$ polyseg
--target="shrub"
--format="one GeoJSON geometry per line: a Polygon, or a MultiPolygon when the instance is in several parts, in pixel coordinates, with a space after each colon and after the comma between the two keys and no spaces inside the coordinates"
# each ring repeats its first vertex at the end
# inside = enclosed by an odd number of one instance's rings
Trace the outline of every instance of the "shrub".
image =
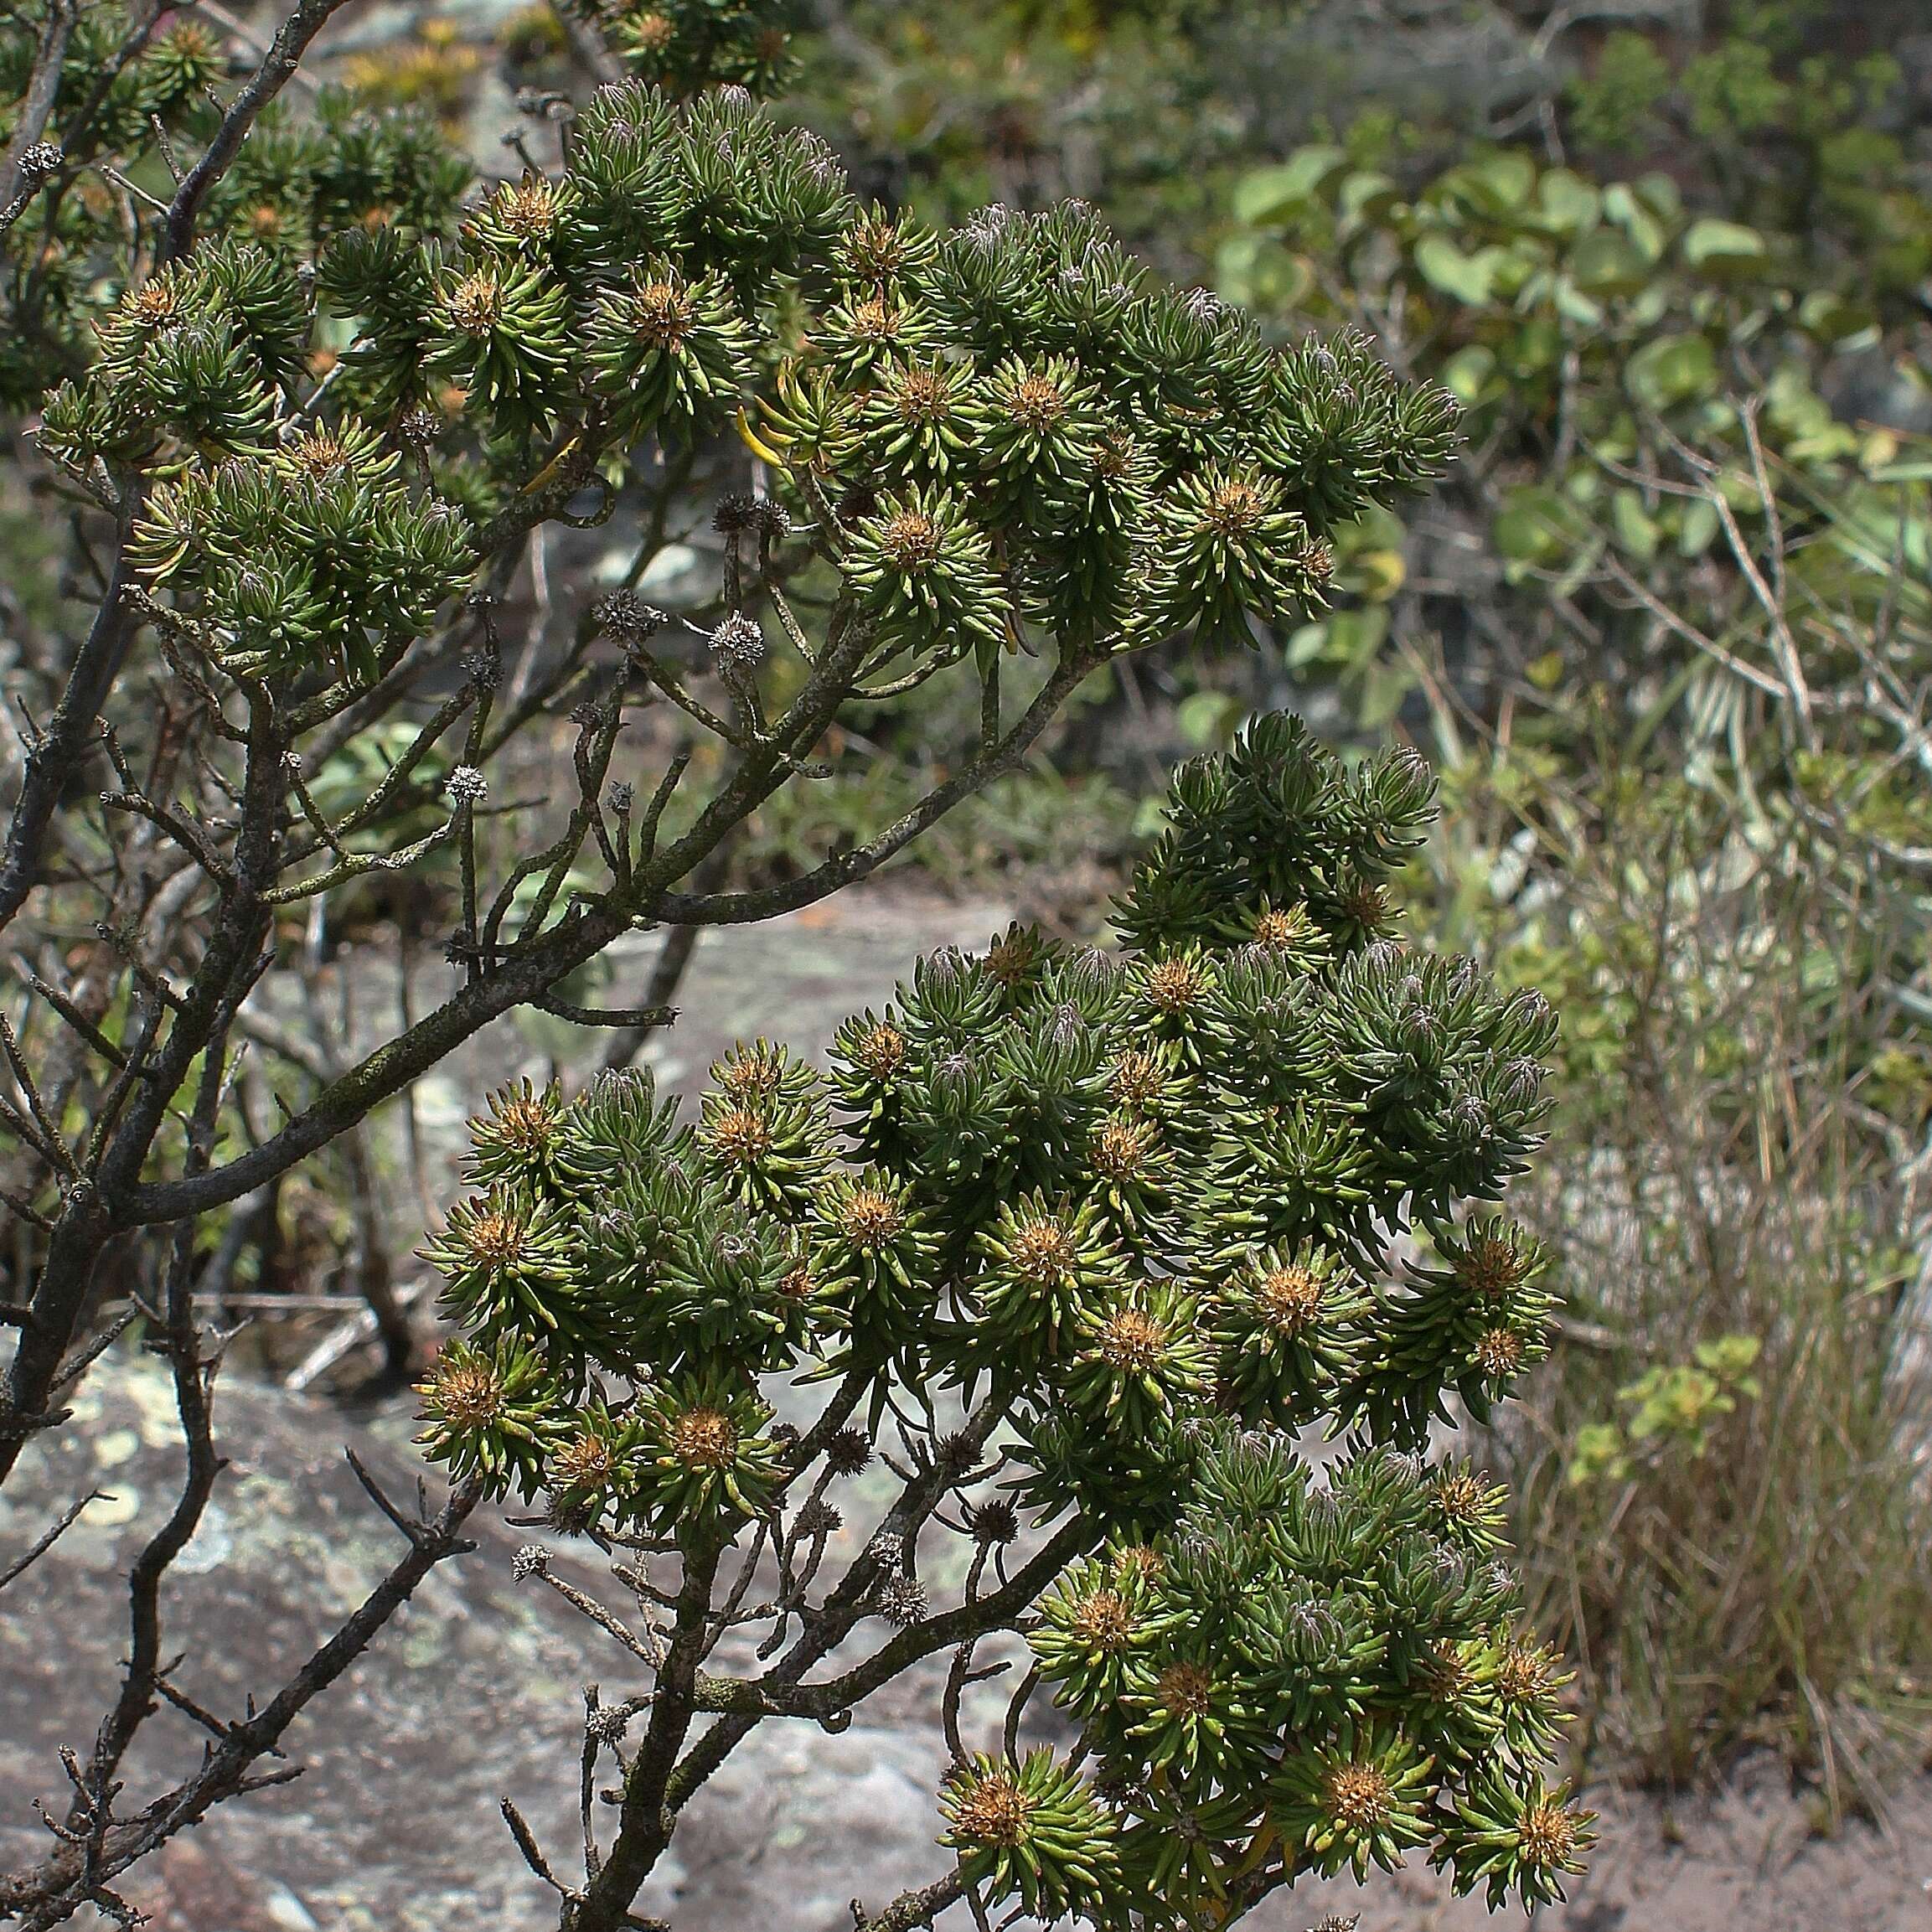
{"type": "MultiPolygon", "coordinates": [[[[1249,613],[1297,611],[1320,594],[1334,519],[1433,475],[1449,449],[1454,406],[1346,345],[1333,362],[1273,352],[1238,313],[1159,284],[1083,207],[984,215],[947,235],[855,201],[824,143],[781,127],[727,73],[765,83],[782,68],[788,6],[674,6],[612,48],[581,18],[572,42],[617,78],[576,111],[556,165],[478,188],[431,125],[326,95],[300,115],[280,100],[339,0],[302,0],[231,79],[226,33],[158,10],[49,3],[0,26],[0,72],[15,78],[0,202],[0,407],[39,413],[18,473],[65,525],[23,610],[19,690],[35,716],[0,858],[0,919],[23,944],[4,1049],[12,1352],[0,1413],[0,1480],[97,1354],[136,1321],[170,1363],[187,1456],[180,1504],[134,1565],[127,1672],[44,1863],[0,1878],[0,1908],[48,1927],[90,1903],[124,1915],[113,1880],[170,1835],[257,1781],[253,1767],[460,1537],[479,1479],[421,1523],[381,1500],[411,1549],[344,1629],[150,1804],[116,1811],[128,1747],[168,1690],[161,1587],[220,1479],[209,1391],[223,1346],[206,1324],[247,1250],[271,1251],[282,1184],[331,1149],[355,1183],[356,1243],[374,1251],[365,1123],[493,1019],[524,1007],[633,1038],[666,1012],[586,1004],[573,976],[633,928],[740,922],[808,904],[873,870],[1021,758],[1077,685],[1116,655],[1174,633],[1244,642],[1249,613]],[[946,680],[967,694],[971,746],[777,882],[733,891],[717,863],[735,831],[788,787],[819,783],[876,706],[946,680]],[[441,921],[447,973],[422,1012],[403,960],[402,1022],[338,1026],[316,992],[344,900],[375,883],[418,893],[441,921]],[[673,622],[635,588],[670,535],[710,528],[719,589],[673,622]],[[626,531],[622,581],[594,602],[551,561],[555,528],[626,531]],[[550,732],[568,746],[555,808],[519,798],[519,752],[550,732]],[[514,597],[532,622],[513,665],[503,628],[514,597]]],[[[567,1227],[550,1214],[509,1272],[535,1307],[566,1273],[567,1227]]],[[[400,1372],[411,1342],[379,1264],[360,1270],[400,1372]]],[[[746,1496],[777,1475],[761,1464],[730,1477],[746,1496]]],[[[730,1495],[723,1463],[691,1487],[730,1495]]],[[[541,1393],[521,1356],[502,1373],[541,1393]]]]}
{"type": "Polygon", "coordinates": [[[1119,1927],[1219,1923],[1304,1872],[1362,1873],[1419,1849],[1491,1903],[1554,1898],[1588,1840],[1587,1822],[1542,1776],[1559,1725],[1556,1662],[1519,1631],[1494,1492],[1462,1465],[1425,1463],[1428,1427],[1452,1394],[1481,1414],[1543,1351],[1550,1310],[1536,1246],[1502,1217],[1465,1210],[1499,1195],[1533,1146],[1554,1017],[1535,995],[1502,996],[1466,961],[1413,952],[1390,939],[1385,882],[1429,816],[1429,777],[1413,753],[1387,752],[1351,773],[1290,719],[1259,718],[1227,758],[1185,767],[1118,915],[1124,954],[1062,948],[1016,927],[979,956],[930,956],[886,1009],[846,1022],[823,1075],[761,1041],[720,1062],[695,1123],[657,1100],[641,1072],[602,1077],[580,1096],[507,1090],[473,1127],[472,1195],[429,1248],[464,1334],[424,1384],[426,1452],[458,1477],[544,1503],[551,1527],[619,1548],[648,1632],[619,1634],[653,1673],[647,1696],[587,1719],[586,1759],[617,1759],[620,1821],[577,1885],[555,1879],[568,1925],[615,1926],[672,1839],[678,1812],[761,1719],[841,1717],[917,1659],[950,1649],[943,1805],[955,1873],[860,1924],[920,1924],[954,1898],[1119,1927]],[[1022,1630],[1035,1660],[995,1755],[969,1750],[957,1715],[983,1638],[1022,1630]],[[879,1454],[900,1490],[837,1579],[820,1583],[840,1514],[828,1491],[879,1454]],[[1016,1741],[1036,1680],[1076,1733],[1072,1756],[1016,1741]],[[974,1548],[959,1601],[936,1604],[926,1582],[948,1533],[974,1548]],[[756,1629],[762,1675],[712,1676],[712,1652],[736,1628],[756,1629]],[[777,1423],[768,1392],[785,1379],[829,1387],[807,1422],[777,1423]],[[1348,1446],[1319,1477],[1299,1433],[1319,1424],[1348,1446]],[[814,1675],[870,1621],[887,1635],[814,1675]]]}

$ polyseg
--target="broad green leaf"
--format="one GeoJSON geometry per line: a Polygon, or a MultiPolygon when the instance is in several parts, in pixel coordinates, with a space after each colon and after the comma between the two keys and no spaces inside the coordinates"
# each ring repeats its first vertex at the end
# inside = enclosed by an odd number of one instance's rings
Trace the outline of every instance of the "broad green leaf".
{"type": "Polygon", "coordinates": [[[1717,362],[1709,342],[1701,334],[1666,334],[1647,343],[1632,355],[1625,368],[1625,379],[1629,393],[1640,403],[1660,413],[1701,395],[1714,394],[1717,385],[1717,362]]]}
{"type": "Polygon", "coordinates": [[[1489,214],[1510,214],[1526,206],[1536,185],[1537,171],[1534,161],[1520,148],[1499,148],[1454,168],[1440,179],[1439,190],[1464,200],[1489,214]]]}
{"type": "Polygon", "coordinates": [[[1667,238],[1664,225],[1626,183],[1616,183],[1604,190],[1604,212],[1606,219],[1622,230],[1645,263],[1654,264],[1662,257],[1667,238]]]}
{"type": "Polygon", "coordinates": [[[1493,245],[1465,256],[1446,235],[1434,233],[1424,235],[1415,246],[1414,259],[1418,272],[1433,286],[1470,307],[1481,306],[1491,300],[1506,251],[1493,245]]]}
{"type": "Polygon", "coordinates": [[[1568,254],[1568,271],[1578,288],[1593,296],[1601,297],[1630,292],[1643,286],[1649,264],[1641,252],[1627,235],[1600,227],[1580,237],[1568,254]]]}
{"type": "Polygon", "coordinates": [[[1568,168],[1553,168],[1543,173],[1537,189],[1537,210],[1543,224],[1559,233],[1578,234],[1594,226],[1603,213],[1603,197],[1598,189],[1568,168]]]}
{"type": "Polygon", "coordinates": [[[1485,344],[1470,344],[1453,355],[1439,373],[1439,379],[1465,408],[1474,406],[1496,368],[1495,353],[1485,344]]]}
{"type": "Polygon", "coordinates": [[[1680,245],[1685,261],[1694,268],[1720,271],[1733,270],[1762,259],[1768,253],[1764,239],[1755,229],[1715,218],[1703,217],[1692,223],[1680,245]]]}
{"type": "Polygon", "coordinates": [[[1250,173],[1235,187],[1232,211],[1237,221],[1252,225],[1266,225],[1299,207],[1315,196],[1347,158],[1341,147],[1323,144],[1300,148],[1284,163],[1250,173]]]}
{"type": "Polygon", "coordinates": [[[1639,491],[1627,486],[1617,491],[1612,501],[1612,519],[1618,545],[1631,555],[1647,560],[1656,554],[1661,534],[1659,525],[1645,507],[1639,491]]]}

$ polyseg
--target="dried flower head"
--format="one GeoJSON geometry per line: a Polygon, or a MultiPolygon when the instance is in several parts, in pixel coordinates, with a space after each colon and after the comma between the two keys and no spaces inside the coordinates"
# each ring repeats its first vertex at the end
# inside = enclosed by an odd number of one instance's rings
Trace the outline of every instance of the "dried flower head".
{"type": "Polygon", "coordinates": [[[1022,1279],[1042,1286],[1060,1282],[1072,1268],[1077,1257],[1076,1245],[1070,1232],[1056,1220],[1035,1214],[1020,1222],[1009,1244],[1012,1268],[1022,1279]]]}
{"type": "Polygon", "coordinates": [[[1315,1325],[1321,1317],[1325,1283],[1313,1269],[1298,1263],[1260,1270],[1255,1289],[1255,1300],[1263,1320],[1284,1335],[1297,1336],[1315,1325]]]}
{"type": "Polygon", "coordinates": [[[527,174],[522,180],[505,186],[496,198],[494,214],[504,230],[521,240],[540,240],[548,238],[555,227],[559,212],[556,191],[552,183],[540,176],[527,174]]]}
{"type": "Polygon", "coordinates": [[[628,307],[633,333],[638,340],[662,353],[678,349],[695,328],[699,319],[696,301],[691,293],[679,284],[659,279],[644,283],[633,292],[628,307]]]}
{"type": "Polygon", "coordinates": [[[768,651],[762,628],[755,620],[741,612],[733,612],[724,619],[711,633],[709,640],[711,654],[721,674],[741,677],[757,670],[765,662],[768,651]]]}
{"type": "Polygon", "coordinates": [[[1101,1325],[1096,1341],[1096,1350],[1110,1367],[1125,1376],[1141,1376],[1149,1373],[1159,1362],[1169,1341],[1165,1327],[1143,1310],[1129,1308],[1115,1311],[1101,1325]]]}
{"type": "Polygon", "coordinates": [[[1038,371],[1028,371],[1012,388],[1006,399],[1009,412],[1023,426],[1038,436],[1046,434],[1065,419],[1069,404],[1062,386],[1050,376],[1038,371]]]}
{"type": "Polygon", "coordinates": [[[722,1469],[731,1464],[738,1450],[738,1431],[729,1416],[719,1409],[705,1405],[685,1410],[673,1419],[668,1431],[669,1445],[674,1456],[688,1469],[722,1469]]]}
{"type": "Polygon", "coordinates": [[[953,1836],[966,1843],[994,1849],[1011,1849],[1021,1844],[1032,1815],[1033,1803],[1015,1779],[1003,1772],[977,1778],[960,1790],[954,1802],[952,1821],[953,1836]]]}
{"type": "Polygon", "coordinates": [[[1348,1763],[1338,1765],[1327,1775],[1324,1792],[1327,1811],[1339,1823],[1355,1833],[1366,1834],[1376,1831],[1387,1821],[1394,1805],[1394,1791],[1387,1775],[1372,1763],[1348,1763]]]}
{"type": "Polygon", "coordinates": [[[893,566],[907,575],[919,575],[932,568],[938,560],[941,545],[941,528],[933,518],[917,509],[902,509],[887,519],[879,531],[878,545],[893,566]]]}
{"type": "Polygon", "coordinates": [[[444,303],[452,326],[457,332],[475,337],[487,335],[498,326],[504,313],[504,289],[498,278],[488,268],[478,268],[462,277],[447,294],[444,303]]]}
{"type": "Polygon", "coordinates": [[[1569,1867],[1584,1844],[1583,1817],[1557,1796],[1549,1796],[1531,1805],[1525,1811],[1517,1829],[1518,1844],[1524,1861],[1547,1871],[1561,1871],[1569,1867]]]}
{"type": "Polygon", "coordinates": [[[855,1427],[845,1427],[835,1432],[828,1442],[825,1453],[828,1469],[833,1475],[843,1477],[859,1475],[870,1464],[873,1455],[872,1444],[865,1432],[855,1427]]]}
{"type": "Polygon", "coordinates": [[[905,1629],[922,1620],[927,1613],[928,1598],[925,1587],[909,1573],[901,1571],[886,1574],[877,1585],[873,1602],[877,1614],[896,1627],[905,1629]]]}
{"type": "Polygon", "coordinates": [[[1082,1601],[1070,1619],[1069,1627],[1075,1636],[1094,1650],[1108,1655],[1118,1654],[1128,1646],[1135,1631],[1137,1621],[1130,1599],[1119,1590],[1103,1588],[1093,1591],[1082,1601]]]}

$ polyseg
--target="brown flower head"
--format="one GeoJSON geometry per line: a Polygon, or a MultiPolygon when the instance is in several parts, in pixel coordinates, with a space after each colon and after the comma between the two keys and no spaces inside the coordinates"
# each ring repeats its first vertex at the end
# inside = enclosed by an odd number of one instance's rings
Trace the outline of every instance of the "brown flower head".
{"type": "Polygon", "coordinates": [[[1069,1232],[1056,1221],[1041,1217],[1030,1217],[1019,1225],[1010,1244],[1011,1265],[1022,1278],[1041,1286],[1059,1281],[1072,1268],[1077,1258],[1077,1247],[1069,1232]]]}
{"type": "Polygon", "coordinates": [[[773,1144],[772,1129],[764,1116],[749,1108],[736,1106],[721,1110],[708,1125],[705,1134],[710,1148],[720,1159],[748,1168],[769,1155],[773,1144]]]}
{"type": "Polygon", "coordinates": [[[1145,1375],[1158,1364],[1169,1338],[1162,1325],[1143,1310],[1130,1308],[1114,1312],[1101,1326],[1096,1345],[1100,1356],[1115,1372],[1131,1376],[1145,1375]]]}
{"type": "Polygon", "coordinates": [[[870,1026],[857,1042],[853,1055],[854,1061],[873,1079],[883,1082],[895,1075],[903,1063],[907,1050],[906,1036],[898,1028],[884,1021],[870,1026]]]}
{"type": "Polygon", "coordinates": [[[1159,1099],[1166,1088],[1169,1074],[1158,1056],[1140,1049],[1129,1049],[1120,1056],[1113,1066],[1113,1091],[1118,1100],[1129,1105],[1145,1106],[1159,1099]]]}
{"type": "Polygon", "coordinates": [[[674,350],[687,338],[697,323],[696,304],[690,292],[677,283],[659,280],[645,283],[634,292],[628,303],[632,329],[637,338],[661,353],[674,350]]]}
{"type": "Polygon", "coordinates": [[[738,1431],[727,1414],[714,1408],[700,1406],[684,1412],[670,1423],[668,1440],[673,1455],[688,1469],[720,1469],[728,1466],[737,1454],[738,1431]]]}
{"type": "Polygon", "coordinates": [[[1518,1827],[1518,1842],[1524,1862],[1547,1871],[1561,1871],[1571,1864],[1583,1844],[1583,1821],[1577,1812],[1555,1797],[1544,1798],[1526,1808],[1518,1827]]]}
{"type": "Polygon", "coordinates": [[[1206,1715],[1211,1707],[1213,1684],[1210,1672],[1200,1664],[1186,1661],[1170,1665],[1160,1674],[1156,1684],[1156,1697],[1161,1707],[1174,1717],[1198,1717],[1206,1715]]]}
{"type": "Polygon", "coordinates": [[[893,514],[881,527],[878,540],[881,550],[896,569],[907,575],[919,575],[932,568],[939,557],[942,531],[936,520],[923,512],[906,508],[893,514]]]}
{"type": "Polygon", "coordinates": [[[445,305],[452,326],[460,333],[477,338],[488,334],[498,326],[503,317],[504,292],[500,282],[488,268],[478,268],[465,276],[449,292],[445,305]]]}
{"type": "Polygon", "coordinates": [[[522,1257],[526,1229],[522,1219],[512,1212],[499,1209],[487,1209],[464,1222],[460,1229],[459,1238],[473,1262],[490,1273],[514,1265],[522,1257]]]}
{"type": "Polygon", "coordinates": [[[1475,1363],[1485,1376],[1495,1378],[1512,1375],[1522,1367],[1526,1352],[1523,1339],[1511,1329],[1498,1327],[1485,1331],[1478,1340],[1472,1352],[1475,1363]]]}
{"type": "Polygon", "coordinates": [[[1070,1619],[1069,1627],[1073,1635],[1093,1649],[1108,1656],[1125,1650],[1134,1634],[1137,1623],[1129,1599],[1119,1591],[1104,1588],[1094,1591],[1082,1602],[1070,1619]]]}
{"type": "Polygon", "coordinates": [[[882,1191],[863,1185],[855,1187],[840,1210],[840,1230],[855,1247],[873,1252],[891,1242],[904,1230],[907,1220],[903,1207],[882,1191]]]}
{"type": "Polygon", "coordinates": [[[1012,1849],[1022,1843],[1034,1805],[1015,1780],[1002,1772],[975,1780],[960,1792],[953,1805],[953,1832],[963,1842],[989,1848],[1012,1849]]]}
{"type": "Polygon", "coordinates": [[[1315,1325],[1321,1317],[1325,1284],[1315,1271],[1298,1263],[1260,1271],[1254,1297],[1263,1320],[1276,1331],[1289,1336],[1299,1335],[1315,1325]]]}
{"type": "Polygon", "coordinates": [[[558,1449],[549,1459],[546,1474],[550,1489],[563,1491],[602,1489],[610,1480],[616,1463],[609,1441],[594,1431],[587,1431],[558,1449]]]}
{"type": "Polygon", "coordinates": [[[1197,963],[1182,956],[1155,961],[1144,969],[1144,986],[1152,1004],[1165,1015],[1179,1015],[1194,1009],[1207,990],[1206,977],[1197,963]]]}
{"type": "Polygon", "coordinates": [[[501,1377],[488,1361],[474,1356],[437,1363],[420,1392],[436,1404],[452,1424],[464,1429],[488,1427],[501,1416],[505,1392],[501,1377]]]}
{"type": "Polygon", "coordinates": [[[1146,1121],[1110,1118],[1102,1123],[1089,1141],[1089,1161],[1097,1174],[1117,1182],[1129,1182],[1145,1173],[1155,1149],[1156,1136],[1153,1124],[1146,1121]]]}
{"type": "Polygon", "coordinates": [[[1386,1822],[1392,1810],[1394,1793],[1387,1776],[1373,1764],[1353,1763],[1339,1765],[1329,1774],[1325,1789],[1328,1813],[1348,1830],[1359,1833],[1375,1831],[1386,1822]]]}
{"type": "Polygon", "coordinates": [[[1204,514],[1205,524],[1216,535],[1231,540],[1251,536],[1261,528],[1268,508],[1265,495],[1252,480],[1232,477],[1218,483],[1210,493],[1204,514]]]}

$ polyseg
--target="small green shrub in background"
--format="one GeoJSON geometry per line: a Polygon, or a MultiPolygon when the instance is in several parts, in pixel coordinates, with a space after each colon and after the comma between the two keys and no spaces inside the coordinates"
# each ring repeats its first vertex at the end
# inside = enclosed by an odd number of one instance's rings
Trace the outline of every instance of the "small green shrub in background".
{"type": "Polygon", "coordinates": [[[1534,1147],[1554,1016],[1534,994],[1501,995],[1470,963],[1394,943],[1384,886],[1431,814],[1429,775],[1412,752],[1385,752],[1351,773],[1291,719],[1257,719],[1227,757],[1184,767],[1118,915],[1123,953],[1063,948],[1016,926],[981,956],[929,956],[886,1009],[845,1023],[823,1074],[762,1041],[721,1061],[694,1123],[636,1073],[602,1077],[580,1095],[507,1090],[473,1127],[472,1195],[429,1247],[462,1329],[424,1386],[426,1452],[496,1494],[544,1499],[550,1526],[620,1551],[649,1636],[621,1635],[651,1673],[646,1693],[587,1719],[586,1764],[616,1759],[617,1822],[578,1883],[556,1879],[567,1926],[613,1927],[673,1841],[679,1813],[757,1722],[838,1719],[919,1659],[949,1650],[943,1807],[955,1872],[857,1923],[919,1924],[956,1898],[1120,1929],[1226,1924],[1282,1884],[1426,1856],[1495,1907],[1556,1898],[1588,1841],[1587,1820],[1544,1781],[1558,1733],[1559,1666],[1519,1629],[1500,1527],[1503,1498],[1460,1464],[1424,1461],[1428,1428],[1452,1394],[1481,1415],[1543,1351],[1551,1310],[1534,1242],[1486,1211],[1534,1147]],[[983,1639],[1023,1631],[1033,1662],[994,1754],[963,1741],[958,1707],[983,1639]],[[834,1575],[834,1485],[879,1455],[899,1486],[834,1575]],[[1036,1681],[1076,1734],[1072,1754],[1018,1741],[1036,1681]],[[747,1675],[711,1661],[738,1630],[761,1639],[747,1675]],[[786,1381],[826,1390],[788,1423],[768,1400],[786,1381]],[[973,1550],[959,1589],[926,1581],[948,1573],[948,1537],[973,1550]],[[1305,1431],[1347,1439],[1319,1478],[1305,1431]]]}
{"type": "Polygon", "coordinates": [[[1798,233],[1695,207],[1662,175],[1601,182],[1512,148],[1479,150],[1425,181],[1403,183],[1356,144],[1328,143],[1249,178],[1222,258],[1223,283],[1295,329],[1315,316],[1365,327],[1402,367],[1457,390],[1471,431],[1464,463],[1409,529],[1377,514],[1337,534],[1338,605],[1289,638],[1289,661],[1340,684],[1364,731],[1405,718],[1436,738],[1454,829],[1431,849],[1438,931],[1556,994],[1566,1016],[1564,1095],[1528,1221],[1549,1239],[1575,1323],[1498,1449],[1514,1474],[1537,1616],[1578,1657],[1598,1761],[1677,1784],[1768,1741],[1826,1780],[1828,1810],[1879,1804],[1883,1779],[1924,1736],[1925,1508],[1910,1475],[1924,1436],[1913,1337],[1924,1325],[1923,1178],[1927,1138],[1925,815],[1917,729],[1932,682],[1932,465],[1909,425],[1929,392],[1892,282],[1798,233]],[[1857,419],[1857,387],[1878,370],[1890,423],[1857,419]]]}

